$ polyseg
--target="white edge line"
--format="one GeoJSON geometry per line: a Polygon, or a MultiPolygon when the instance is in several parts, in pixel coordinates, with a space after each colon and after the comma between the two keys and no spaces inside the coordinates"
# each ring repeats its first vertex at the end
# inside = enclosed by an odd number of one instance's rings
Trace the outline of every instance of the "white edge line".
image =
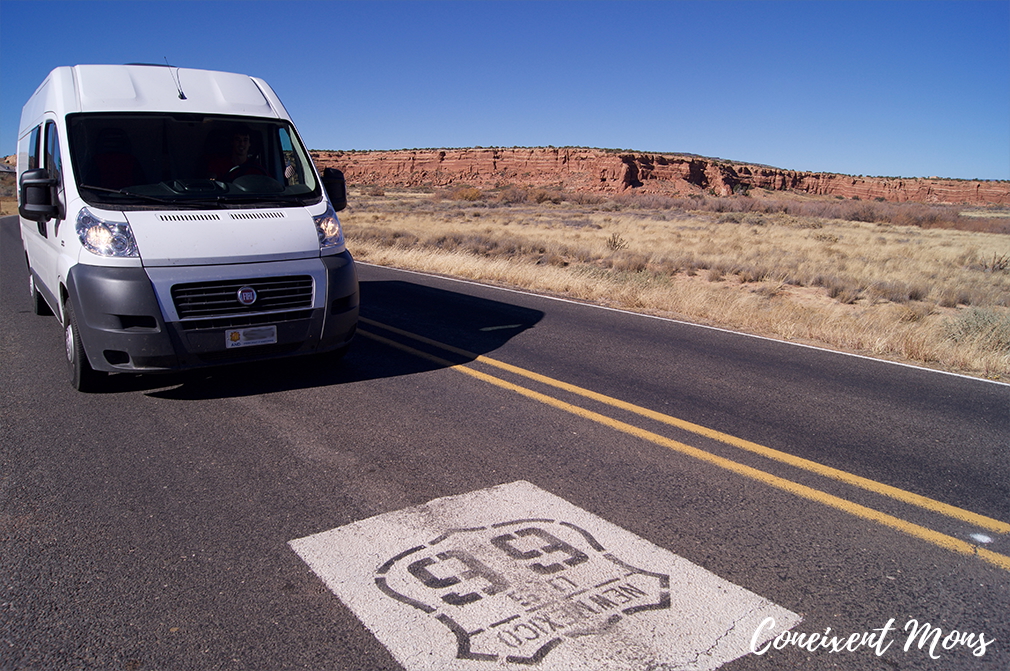
{"type": "Polygon", "coordinates": [[[495,290],[604,310],[714,331],[788,345],[880,363],[904,367],[922,371],[956,377],[968,380],[1010,387],[1010,383],[993,380],[901,362],[894,361],[806,344],[717,327],[643,313],[548,295],[448,276],[369,263],[355,260],[356,264],[450,281],[495,290]]]}

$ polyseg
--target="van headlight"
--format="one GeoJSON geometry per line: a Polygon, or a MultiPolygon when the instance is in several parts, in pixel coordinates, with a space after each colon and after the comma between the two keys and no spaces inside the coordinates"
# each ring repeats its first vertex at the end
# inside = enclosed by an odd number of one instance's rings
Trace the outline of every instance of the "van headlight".
{"type": "Polygon", "coordinates": [[[327,250],[338,248],[343,246],[345,241],[342,233],[342,229],[337,215],[332,206],[328,202],[326,211],[321,215],[313,217],[319,239],[320,249],[327,250]]]}
{"type": "Polygon", "coordinates": [[[96,255],[108,257],[138,257],[139,253],[131,228],[127,222],[106,221],[96,216],[86,208],[82,208],[77,218],[76,225],[76,230],[83,246],[96,255]]]}

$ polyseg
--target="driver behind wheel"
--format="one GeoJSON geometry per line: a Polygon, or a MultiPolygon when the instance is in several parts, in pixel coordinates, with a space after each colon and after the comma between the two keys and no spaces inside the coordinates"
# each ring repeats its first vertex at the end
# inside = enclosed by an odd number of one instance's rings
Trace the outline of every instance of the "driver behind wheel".
{"type": "Polygon", "coordinates": [[[242,124],[233,128],[230,134],[230,141],[226,151],[209,157],[207,167],[208,177],[215,180],[226,182],[230,182],[241,176],[250,175],[267,175],[266,171],[250,153],[251,141],[249,129],[242,124]]]}

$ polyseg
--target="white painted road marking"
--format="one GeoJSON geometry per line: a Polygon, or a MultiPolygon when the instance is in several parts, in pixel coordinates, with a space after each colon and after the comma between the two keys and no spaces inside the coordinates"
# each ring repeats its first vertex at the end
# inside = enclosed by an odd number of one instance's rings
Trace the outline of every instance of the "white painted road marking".
{"type": "MultiPolygon", "coordinates": [[[[682,669],[713,669],[750,652],[754,633],[766,617],[774,617],[779,631],[796,625],[801,617],[523,480],[381,515],[290,542],[291,547],[409,671],[425,669],[489,670],[504,668],[633,670],[667,665],[682,669]]],[[[760,646],[773,635],[753,641],[760,646]]]]}

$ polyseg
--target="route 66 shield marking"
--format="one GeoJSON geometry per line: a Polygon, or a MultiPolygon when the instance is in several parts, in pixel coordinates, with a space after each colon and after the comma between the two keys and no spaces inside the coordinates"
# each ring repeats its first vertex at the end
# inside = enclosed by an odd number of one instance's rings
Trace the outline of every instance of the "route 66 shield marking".
{"type": "Polygon", "coordinates": [[[484,527],[449,530],[427,544],[413,547],[387,561],[376,572],[375,583],[382,593],[432,616],[456,636],[458,659],[533,664],[539,662],[566,639],[604,634],[623,618],[645,612],[670,608],[669,576],[631,566],[605,549],[590,533],[571,522],[540,518],[501,522],[484,527]]]}
{"type": "Polygon", "coordinates": [[[407,669],[646,669],[663,665],[688,669],[713,669],[750,651],[751,636],[765,617],[774,617],[779,627],[794,627],[800,617],[527,482],[519,481],[382,515],[294,541],[290,545],[407,669]]]}

